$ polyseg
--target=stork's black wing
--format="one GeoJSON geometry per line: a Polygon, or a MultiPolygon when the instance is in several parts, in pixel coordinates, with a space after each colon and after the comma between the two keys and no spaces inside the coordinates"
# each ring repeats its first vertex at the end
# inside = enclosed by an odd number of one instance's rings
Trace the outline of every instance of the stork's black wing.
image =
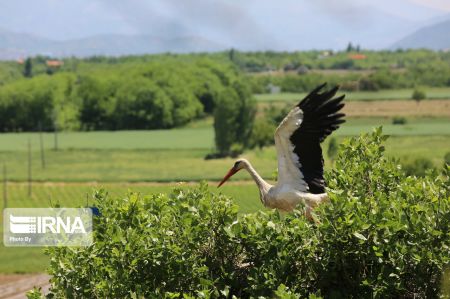
{"type": "Polygon", "coordinates": [[[337,86],[330,90],[322,93],[318,93],[327,84],[325,83],[315,89],[308,95],[297,105],[303,112],[303,118],[301,124],[293,133],[289,138],[294,147],[294,152],[298,157],[298,161],[300,164],[300,169],[309,188],[309,192],[317,194],[325,192],[325,184],[323,174],[324,161],[320,144],[323,140],[335,130],[339,128],[339,125],[346,121],[342,118],[346,115],[338,112],[344,107],[343,99],[345,95],[333,99],[338,89],[337,86]]]}

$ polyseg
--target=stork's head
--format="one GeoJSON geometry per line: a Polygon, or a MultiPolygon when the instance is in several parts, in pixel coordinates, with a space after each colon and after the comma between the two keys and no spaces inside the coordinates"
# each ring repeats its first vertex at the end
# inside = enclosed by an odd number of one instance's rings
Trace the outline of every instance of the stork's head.
{"type": "Polygon", "coordinates": [[[245,168],[248,163],[247,160],[243,159],[238,159],[240,160],[236,160],[233,166],[228,172],[218,186],[219,187],[223,184],[232,176],[240,170],[245,168]]]}

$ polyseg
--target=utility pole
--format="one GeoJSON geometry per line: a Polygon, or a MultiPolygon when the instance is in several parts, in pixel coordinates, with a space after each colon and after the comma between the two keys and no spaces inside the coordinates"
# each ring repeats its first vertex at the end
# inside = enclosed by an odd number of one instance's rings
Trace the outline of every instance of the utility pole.
{"type": "Polygon", "coordinates": [[[54,150],[57,151],[58,151],[58,133],[57,118],[57,114],[55,110],[53,119],[54,131],[54,150]]]}
{"type": "Polygon", "coordinates": [[[7,172],[6,165],[4,162],[3,167],[3,207],[4,209],[7,208],[7,172]]]}
{"type": "Polygon", "coordinates": [[[42,127],[40,122],[39,125],[39,134],[40,142],[41,160],[41,165],[44,170],[46,167],[45,159],[44,144],[43,140],[42,127]]]}
{"type": "Polygon", "coordinates": [[[32,171],[31,167],[32,165],[31,146],[30,137],[28,140],[28,195],[31,199],[32,191],[32,171]]]}

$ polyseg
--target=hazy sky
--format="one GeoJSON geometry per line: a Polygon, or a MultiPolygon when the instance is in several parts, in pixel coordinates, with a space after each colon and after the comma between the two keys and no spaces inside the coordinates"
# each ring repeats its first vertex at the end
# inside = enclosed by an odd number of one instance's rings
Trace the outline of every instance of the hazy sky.
{"type": "Polygon", "coordinates": [[[277,44],[286,49],[299,47],[300,42],[295,43],[291,40],[312,38],[316,47],[322,47],[332,43],[341,45],[349,40],[361,40],[367,43],[367,35],[371,35],[369,42],[374,46],[394,40],[406,31],[411,30],[431,20],[450,13],[450,0],[266,0],[12,0],[0,0],[0,28],[13,31],[30,33],[53,39],[64,40],[108,33],[127,34],[145,34],[157,36],[199,36],[228,45],[236,44],[266,48],[277,44]],[[313,37],[325,32],[332,33],[333,40],[322,41],[313,37]],[[382,35],[392,35],[384,39],[382,35]]]}

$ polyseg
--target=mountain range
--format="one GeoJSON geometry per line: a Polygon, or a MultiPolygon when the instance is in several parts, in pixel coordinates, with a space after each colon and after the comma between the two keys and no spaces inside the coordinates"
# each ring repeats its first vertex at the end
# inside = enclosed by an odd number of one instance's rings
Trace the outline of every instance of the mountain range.
{"type": "MultiPolygon", "coordinates": [[[[280,33],[278,39],[285,43],[262,37],[258,39],[261,43],[252,42],[252,32],[243,31],[239,33],[240,39],[234,43],[217,41],[210,37],[197,36],[163,37],[143,34],[139,35],[115,34],[100,34],[84,38],[64,40],[54,40],[29,33],[17,33],[4,29],[0,29],[0,60],[12,60],[41,54],[56,57],[66,57],[70,56],[85,57],[96,55],[114,56],[148,54],[168,52],[177,53],[221,51],[232,47],[242,50],[301,50],[310,48],[323,49],[330,48],[337,44],[341,47],[349,41],[360,44],[363,48],[376,49],[395,49],[426,48],[436,50],[450,49],[450,15],[442,17],[426,24],[422,27],[416,24],[404,22],[400,19],[391,18],[389,22],[381,22],[381,17],[374,15],[370,25],[366,24],[353,31],[348,40],[342,41],[346,31],[334,25],[334,31],[322,29],[318,26],[333,27],[333,22],[327,20],[317,24],[316,29],[321,35],[314,34],[311,29],[307,30],[299,30],[295,38],[288,39],[280,33]],[[390,28],[395,28],[390,31],[390,37],[385,39],[386,33],[390,28]],[[340,45],[336,37],[339,33],[340,39],[340,45]]],[[[273,26],[278,26],[275,22],[273,26]]]]}
{"type": "Polygon", "coordinates": [[[450,19],[446,20],[433,25],[426,26],[403,38],[398,41],[391,46],[391,49],[411,49],[424,48],[436,50],[450,50],[450,19]]]}
{"type": "Polygon", "coordinates": [[[67,57],[71,56],[82,57],[97,55],[115,56],[130,55],[149,54],[167,52],[183,53],[194,52],[208,52],[219,51],[227,47],[201,37],[192,36],[175,38],[163,38],[145,35],[130,35],[110,34],[98,35],[85,38],[62,41],[56,41],[25,33],[15,33],[4,30],[0,30],[0,59],[5,60],[10,60],[37,55],[46,55],[54,57],[67,57]]]}

